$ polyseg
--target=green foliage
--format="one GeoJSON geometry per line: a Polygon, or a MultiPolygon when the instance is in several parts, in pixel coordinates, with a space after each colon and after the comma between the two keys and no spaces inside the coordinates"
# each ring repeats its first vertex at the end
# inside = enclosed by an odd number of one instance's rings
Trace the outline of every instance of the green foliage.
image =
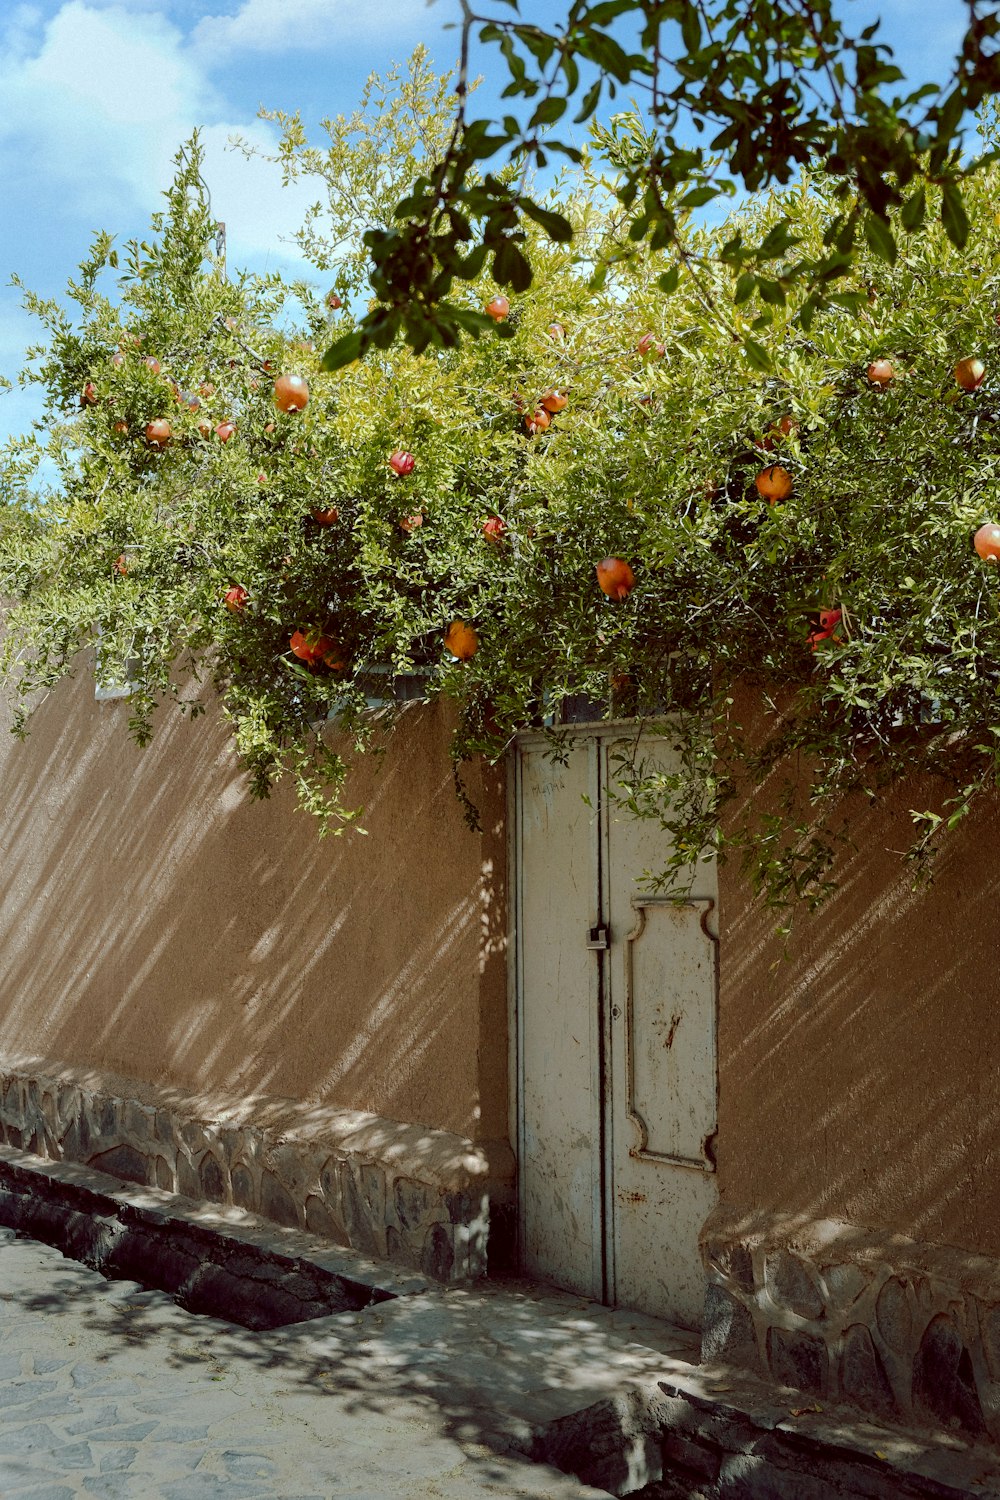
{"type": "MultiPolygon", "coordinates": [[[[940,221],[953,244],[961,249],[970,230],[961,184],[991,157],[966,158],[963,123],[1000,88],[1000,16],[969,7],[969,24],[951,71],[934,83],[910,89],[873,24],[855,33],[836,15],[834,0],[774,0],[760,5],[728,0],[567,0],[565,24],[549,33],[522,16],[519,0],[485,0],[481,10],[462,0],[461,55],[454,126],[419,163],[391,218],[365,237],[377,306],[327,354],[327,368],[338,368],[372,347],[384,348],[399,334],[416,350],[454,345],[464,334],[483,331],[467,321],[455,284],[477,276],[489,259],[495,280],[521,294],[537,268],[523,241],[522,217],[533,217],[556,242],[563,242],[570,227],[564,214],[546,221],[519,174],[524,166],[583,159],[564,122],[584,122],[622,89],[640,100],[646,125],[618,161],[617,200],[630,216],[630,238],[691,267],[691,252],[678,235],[682,215],[744,189],[752,193],[788,185],[802,169],[829,172],[837,181],[820,242],[785,263],[784,278],[812,288],[802,305],[803,322],[830,304],[829,287],[852,270],[860,255],[859,228],[869,249],[891,264],[897,254],[899,209],[907,233],[923,222],[925,182],[935,184],[940,221]],[[470,48],[477,38],[491,70],[503,58],[512,112],[490,123],[469,117],[470,48]]],[[[760,274],[776,252],[765,241],[745,237],[713,248],[734,270],[760,274]]],[[[787,215],[768,232],[787,238],[794,216],[787,215]]]]}
{"type": "MultiPolygon", "coordinates": [[[[373,672],[422,673],[426,693],[452,696],[460,713],[454,756],[500,756],[519,727],[551,723],[555,750],[570,698],[596,699],[612,714],[666,725],[682,752],[678,776],[630,764],[622,797],[634,811],[664,823],[664,884],[719,844],[744,851],[750,876],[774,905],[822,900],[844,829],[845,794],[872,796],[917,768],[938,774],[936,801],[916,810],[915,852],[923,854],[996,778],[1000,732],[1000,570],[977,559],[970,538],[991,515],[1000,467],[997,175],[989,168],[966,185],[967,251],[959,252],[941,222],[942,186],[922,188],[927,230],[910,239],[891,208],[896,257],[873,235],[824,301],[788,268],[792,258],[819,266],[841,185],[822,174],[753,200],[713,233],[678,215],[680,255],[644,246],[621,203],[621,159],[643,130],[624,116],[596,138],[593,153],[550,205],[573,226],[572,242],[554,243],[544,222],[520,221],[535,277],[513,301],[501,338],[432,343],[422,356],[391,338],[369,361],[326,372],[313,346],[357,319],[273,278],[227,281],[207,251],[214,232],[201,194],[197,143],[185,154],[150,241],[121,249],[101,235],[70,292],[73,314],[28,297],[45,333],[30,374],[47,393],[47,432],[11,445],[0,466],[4,519],[0,575],[8,612],[5,662],[25,708],[98,643],[102,674],[133,679],[132,732],[146,739],[157,703],[170,696],[196,712],[214,682],[255,793],[287,774],[326,828],[352,825],[328,717],[368,740],[373,672]],[[605,555],[629,560],[637,581],[623,601],[600,593],[594,567],[605,555]],[[305,375],[312,393],[306,410],[282,415],[271,398],[279,373],[305,375]],[[776,463],[793,476],[790,498],[769,506],[754,479],[776,463]],[[974,395],[958,389],[952,367],[965,354],[983,358],[988,378],[974,395]],[[474,626],[480,649],[460,663],[443,646],[454,619],[474,626]],[[766,738],[745,719],[744,703],[773,702],[766,738]],[[295,631],[326,642],[312,664],[290,650],[295,631]],[[546,428],[532,420],[551,391],[569,398],[546,428]],[[886,357],[896,373],[884,389],[867,380],[868,363],[886,357]],[[146,440],[148,423],[169,420],[173,440],[160,448],[146,440]],[[731,247],[767,248],[753,271],[731,247]],[[44,456],[58,478],[47,486],[30,477],[44,456]],[[393,472],[393,452],[413,454],[412,473],[393,472]],[[226,607],[231,588],[246,590],[244,608],[226,607]],[[228,418],[236,432],[223,444],[214,429],[228,418]],[[293,307],[306,307],[308,327],[290,324],[293,307]]],[[[382,178],[362,120],[318,156],[290,143],[289,170],[319,174],[339,213],[338,180],[373,201],[382,178]]],[[[315,257],[356,298],[361,248],[338,243],[339,228],[315,257]]],[[[472,327],[497,287],[484,270],[455,304],[472,327]]],[[[321,245],[318,219],[303,244],[321,245]]]]}

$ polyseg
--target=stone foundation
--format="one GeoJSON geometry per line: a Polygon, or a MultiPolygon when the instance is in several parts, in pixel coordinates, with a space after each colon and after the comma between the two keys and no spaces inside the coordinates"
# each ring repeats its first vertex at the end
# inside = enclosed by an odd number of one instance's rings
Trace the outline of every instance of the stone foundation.
{"type": "Polygon", "coordinates": [[[196,1200],[244,1208],[283,1226],[304,1230],[370,1257],[392,1260],[444,1283],[485,1275],[492,1218],[491,1263],[506,1262],[513,1201],[513,1160],[505,1142],[491,1153],[458,1136],[352,1111],[336,1110],[271,1098],[224,1104],[156,1090],[147,1085],[19,1062],[0,1064],[0,1141],[51,1160],[78,1162],[127,1181],[152,1186],[196,1200]]]}
{"type": "Polygon", "coordinates": [[[741,1365],[825,1400],[848,1399],[876,1417],[962,1431],[973,1437],[1000,1441],[1000,1263],[989,1258],[827,1220],[796,1226],[777,1221],[750,1229],[717,1210],[701,1233],[708,1280],[702,1347],[702,1358],[741,1365]]]}

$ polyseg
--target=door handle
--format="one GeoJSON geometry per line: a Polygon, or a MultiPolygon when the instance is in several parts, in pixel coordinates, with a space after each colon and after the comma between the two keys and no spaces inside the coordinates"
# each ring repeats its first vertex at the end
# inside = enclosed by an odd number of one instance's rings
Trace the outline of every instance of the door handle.
{"type": "Polygon", "coordinates": [[[609,945],[610,936],[609,929],[606,925],[599,925],[588,929],[588,935],[586,943],[587,948],[593,950],[606,950],[609,945]]]}

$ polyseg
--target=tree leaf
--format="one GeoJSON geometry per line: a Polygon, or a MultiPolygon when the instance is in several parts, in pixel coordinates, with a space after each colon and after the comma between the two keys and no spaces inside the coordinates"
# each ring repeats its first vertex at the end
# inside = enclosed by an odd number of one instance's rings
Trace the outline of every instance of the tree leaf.
{"type": "Polygon", "coordinates": [[[895,264],[897,257],[897,246],[888,222],[874,213],[867,213],[864,219],[864,231],[866,240],[874,253],[890,265],[895,264]]]}
{"type": "Polygon", "coordinates": [[[757,284],[759,294],[765,303],[774,306],[784,306],[786,302],[785,292],[780,282],[762,277],[758,277],[757,284]]]}
{"type": "Polygon", "coordinates": [[[565,111],[568,102],[565,97],[550,95],[539,103],[529,121],[529,129],[534,129],[539,126],[552,124],[559,120],[565,111]]]}
{"type": "Polygon", "coordinates": [[[964,247],[968,239],[970,224],[961,193],[954,182],[946,181],[942,187],[942,200],[941,219],[948,237],[955,246],[960,249],[964,247]]]}
{"type": "Polygon", "coordinates": [[[773,366],[771,358],[767,350],[755,340],[747,338],[744,342],[744,349],[748,362],[752,368],[762,373],[768,373],[772,371],[773,366]]]}
{"type": "Polygon", "coordinates": [[[900,220],[904,228],[911,233],[917,230],[924,221],[926,209],[926,195],[924,186],[920,185],[905,201],[900,213],[900,220]]]}
{"type": "Polygon", "coordinates": [[[523,252],[509,239],[504,238],[495,251],[492,268],[493,279],[500,285],[508,286],[516,292],[524,292],[532,283],[532,267],[523,252]]]}
{"type": "Polygon", "coordinates": [[[321,361],[321,367],[327,371],[335,371],[355,362],[365,351],[366,343],[360,330],[344,335],[328,348],[321,361]]]}
{"type": "Polygon", "coordinates": [[[602,87],[602,81],[599,77],[590,87],[585,95],[578,114],[574,118],[574,123],[580,124],[590,120],[594,114],[601,97],[602,87]]]}
{"type": "Polygon", "coordinates": [[[720,194],[720,188],[711,185],[705,184],[690,189],[680,200],[679,204],[681,208],[693,209],[704,205],[715,200],[720,194]]]}
{"type": "Polygon", "coordinates": [[[734,301],[737,306],[744,304],[755,291],[757,284],[757,276],[752,272],[747,271],[742,273],[737,281],[734,296],[734,301]]]}
{"type": "Polygon", "coordinates": [[[525,197],[520,200],[520,206],[523,212],[542,227],[550,239],[557,243],[569,243],[573,237],[572,225],[564,215],[555,211],[542,207],[533,200],[525,197]]]}

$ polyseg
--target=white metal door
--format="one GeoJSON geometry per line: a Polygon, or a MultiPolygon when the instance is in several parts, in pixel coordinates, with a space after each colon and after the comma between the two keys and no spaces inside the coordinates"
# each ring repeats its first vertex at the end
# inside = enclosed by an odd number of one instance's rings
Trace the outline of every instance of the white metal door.
{"type": "Polygon", "coordinates": [[[521,1055],[521,1123],[519,1148],[523,1263],[529,1273],[590,1296],[602,1297],[601,1106],[599,970],[581,937],[583,923],[597,924],[599,896],[597,820],[587,801],[597,765],[594,751],[575,751],[564,769],[534,751],[522,752],[519,763],[518,930],[530,939],[517,945],[520,993],[534,998],[522,1010],[518,1031],[521,1055]]]}
{"type": "MultiPolygon", "coordinates": [[[[525,1270],[579,1292],[698,1327],[705,1285],[697,1245],[698,1231],[716,1201],[713,1150],[716,1114],[716,995],[717,991],[716,874],[713,864],[700,866],[689,898],[682,906],[644,890],[642,875],[663,868],[665,836],[658,825],[636,819],[615,804],[612,794],[617,758],[631,746],[612,730],[578,737],[563,766],[552,761],[542,738],[526,738],[518,747],[515,775],[517,1010],[522,1257],[525,1270]]],[[[643,743],[642,757],[669,764],[670,745],[661,740],[643,743]]]]}

